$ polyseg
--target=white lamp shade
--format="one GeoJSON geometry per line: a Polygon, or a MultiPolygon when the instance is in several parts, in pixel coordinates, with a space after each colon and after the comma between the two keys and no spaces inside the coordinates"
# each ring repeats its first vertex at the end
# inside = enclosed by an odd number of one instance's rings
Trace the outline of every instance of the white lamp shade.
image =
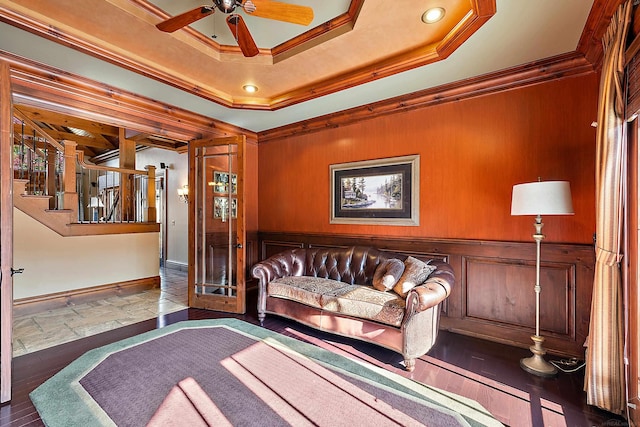
{"type": "Polygon", "coordinates": [[[101,200],[97,197],[91,197],[90,200],[89,205],[88,203],[87,207],[92,208],[99,208],[104,207],[104,206],[101,200]]]}
{"type": "Polygon", "coordinates": [[[565,181],[547,181],[543,182],[536,182],[513,185],[511,215],[569,215],[574,213],[573,209],[569,182],[565,181]]]}

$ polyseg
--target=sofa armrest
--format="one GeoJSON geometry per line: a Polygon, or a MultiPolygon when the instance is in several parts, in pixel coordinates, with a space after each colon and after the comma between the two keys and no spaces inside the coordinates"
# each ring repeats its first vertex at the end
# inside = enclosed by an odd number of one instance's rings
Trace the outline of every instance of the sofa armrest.
{"type": "Polygon", "coordinates": [[[433,282],[423,284],[412,289],[410,295],[407,296],[407,306],[412,306],[417,313],[428,309],[442,302],[447,296],[445,289],[440,284],[433,282]]]}
{"type": "Polygon", "coordinates": [[[425,282],[420,285],[413,288],[407,296],[407,309],[419,312],[426,310],[438,304],[448,297],[455,282],[455,277],[452,269],[450,265],[444,262],[434,260],[431,264],[438,267],[428,278],[425,282]]]}
{"type": "Polygon", "coordinates": [[[285,276],[284,271],[277,269],[277,266],[270,262],[262,261],[252,267],[251,273],[254,278],[258,279],[260,285],[263,286],[275,279],[281,277],[285,276]]]}
{"type": "Polygon", "coordinates": [[[264,286],[273,280],[281,277],[292,276],[300,276],[305,275],[305,253],[304,249],[293,249],[282,252],[271,257],[254,265],[251,271],[253,277],[259,280],[260,284],[264,286]]]}
{"type": "Polygon", "coordinates": [[[265,317],[267,294],[267,287],[270,282],[278,278],[289,276],[301,276],[305,275],[305,250],[301,248],[284,251],[256,264],[252,268],[251,273],[254,278],[258,279],[258,296],[257,307],[260,324],[262,325],[265,317]]]}

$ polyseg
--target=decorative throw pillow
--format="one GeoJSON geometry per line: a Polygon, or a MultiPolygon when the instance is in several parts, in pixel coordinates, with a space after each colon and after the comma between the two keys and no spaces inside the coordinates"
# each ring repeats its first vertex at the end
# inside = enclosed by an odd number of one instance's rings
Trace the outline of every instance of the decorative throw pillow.
{"type": "Polygon", "coordinates": [[[404,271],[405,267],[404,263],[400,259],[390,258],[379,264],[375,271],[373,279],[373,287],[380,291],[387,291],[393,288],[404,271]]]}
{"type": "Polygon", "coordinates": [[[393,288],[396,293],[405,299],[409,291],[415,287],[423,283],[436,268],[435,266],[426,263],[416,258],[410,256],[404,261],[405,268],[403,274],[393,288]]]}

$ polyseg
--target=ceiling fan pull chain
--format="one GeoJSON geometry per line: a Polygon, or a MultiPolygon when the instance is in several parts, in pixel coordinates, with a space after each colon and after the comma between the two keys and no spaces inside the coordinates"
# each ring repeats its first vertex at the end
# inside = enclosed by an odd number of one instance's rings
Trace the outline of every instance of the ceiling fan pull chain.
{"type": "Polygon", "coordinates": [[[213,19],[213,34],[211,36],[212,39],[216,39],[217,37],[216,20],[217,19],[213,19]]]}

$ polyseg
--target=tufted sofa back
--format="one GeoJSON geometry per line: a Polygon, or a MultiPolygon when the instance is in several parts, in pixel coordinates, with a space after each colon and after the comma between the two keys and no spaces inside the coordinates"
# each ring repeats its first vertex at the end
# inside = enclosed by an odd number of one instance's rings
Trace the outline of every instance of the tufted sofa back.
{"type": "Polygon", "coordinates": [[[349,247],[345,248],[314,248],[306,250],[305,271],[305,275],[332,279],[351,284],[360,284],[371,285],[373,281],[373,277],[378,264],[387,258],[382,252],[374,248],[366,247],[349,247]]]}
{"type": "Polygon", "coordinates": [[[344,248],[298,248],[285,251],[273,256],[270,260],[271,267],[280,272],[285,271],[286,275],[297,276],[310,276],[333,279],[350,284],[362,284],[371,285],[376,268],[378,264],[393,255],[380,251],[374,248],[353,246],[344,248]]]}

